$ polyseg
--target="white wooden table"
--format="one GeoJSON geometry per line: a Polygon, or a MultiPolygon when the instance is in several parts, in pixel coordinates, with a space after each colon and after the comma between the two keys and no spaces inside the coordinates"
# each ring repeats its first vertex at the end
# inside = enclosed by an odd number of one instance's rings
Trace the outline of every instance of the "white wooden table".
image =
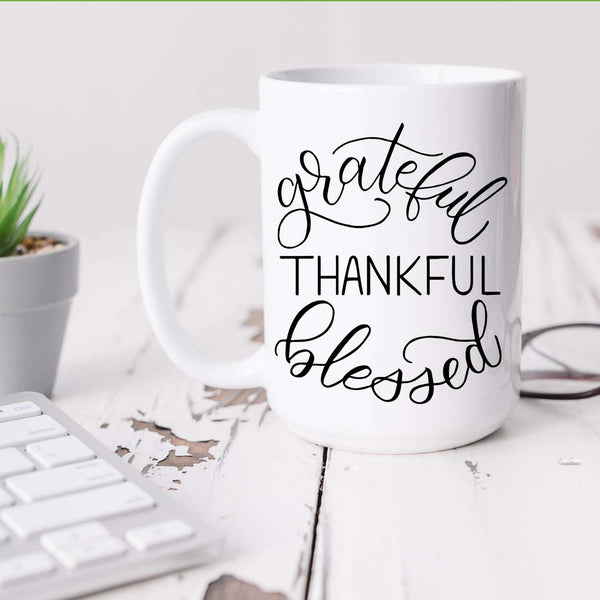
{"type": "MultiPolygon", "coordinates": [[[[402,600],[589,599],[600,597],[598,550],[600,541],[600,398],[575,402],[521,401],[505,427],[481,442],[454,450],[423,455],[374,456],[327,450],[297,438],[269,411],[263,391],[209,390],[179,373],[169,362],[152,335],[138,294],[133,231],[113,231],[82,235],[82,287],[74,305],[55,396],[57,404],[158,485],[222,533],[225,541],[221,559],[209,565],[96,595],[97,600],[247,600],[398,599],[402,600]],[[576,457],[577,466],[560,464],[565,457],[576,457]]],[[[167,263],[177,307],[184,325],[204,348],[221,357],[249,353],[261,332],[260,248],[258,231],[239,223],[206,225],[168,230],[167,263]]],[[[526,228],[523,317],[525,329],[567,320],[600,320],[600,214],[597,219],[559,219],[526,228]]]]}

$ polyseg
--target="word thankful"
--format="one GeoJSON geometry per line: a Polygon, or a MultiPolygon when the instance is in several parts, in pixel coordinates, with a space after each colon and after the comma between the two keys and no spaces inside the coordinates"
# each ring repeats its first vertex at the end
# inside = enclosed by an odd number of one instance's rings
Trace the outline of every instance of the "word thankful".
{"type": "MultiPolygon", "coordinates": [[[[312,302],[301,309],[294,318],[285,337],[275,344],[275,354],[279,356],[279,347],[283,345],[283,355],[290,368],[290,374],[297,378],[303,378],[315,371],[319,372],[320,383],[326,388],[341,386],[349,390],[363,390],[370,389],[377,398],[385,402],[394,402],[407,387],[408,397],[414,404],[426,404],[433,396],[437,386],[446,386],[456,391],[465,385],[471,373],[480,374],[488,368],[496,368],[501,362],[502,356],[501,345],[496,335],[486,334],[488,317],[485,303],[480,300],[474,302],[471,309],[471,330],[466,337],[454,337],[439,335],[427,335],[414,338],[404,344],[402,356],[412,372],[406,374],[406,369],[398,368],[387,374],[375,375],[372,367],[361,362],[357,355],[370,337],[372,327],[363,323],[354,327],[334,346],[330,353],[318,358],[310,348],[311,343],[327,335],[335,320],[335,308],[328,301],[321,300],[312,302]],[[444,361],[440,372],[436,374],[431,366],[415,367],[410,356],[416,346],[423,343],[451,345],[452,350],[444,361]],[[493,347],[491,357],[489,347],[493,347]]],[[[429,355],[441,355],[443,350],[428,347],[429,355]]]]}
{"type": "Polygon", "coordinates": [[[486,281],[486,256],[477,256],[460,257],[445,255],[418,256],[409,258],[387,255],[377,258],[369,256],[362,258],[352,255],[347,258],[342,258],[338,255],[325,257],[310,255],[288,255],[279,257],[285,261],[290,261],[293,268],[293,276],[295,295],[306,293],[345,295],[349,293],[357,293],[361,295],[369,295],[376,291],[399,296],[406,292],[419,295],[431,295],[433,287],[432,283],[446,281],[454,292],[464,296],[474,292],[484,296],[489,295],[500,295],[499,291],[488,289],[486,281]]]}
{"type": "Polygon", "coordinates": [[[454,242],[461,245],[470,243],[484,232],[490,222],[474,215],[475,219],[463,219],[476,211],[500,192],[508,183],[507,177],[498,177],[468,190],[467,178],[475,171],[477,160],[470,152],[458,152],[447,155],[420,151],[401,142],[404,126],[402,122],[393,137],[364,137],[349,140],[335,148],[328,159],[329,166],[325,169],[320,158],[311,150],[303,150],[299,156],[300,169],[296,173],[280,180],[277,191],[278,202],[286,211],[279,223],[277,232],[279,244],[286,249],[298,248],[309,238],[315,218],[338,226],[358,229],[378,226],[387,220],[398,200],[403,200],[405,217],[409,221],[415,221],[421,212],[421,205],[429,203],[444,211],[450,220],[450,234],[454,242]],[[353,214],[356,208],[343,202],[346,190],[353,188],[366,193],[366,200],[375,203],[370,212],[369,222],[360,222],[353,214]],[[330,166],[337,161],[339,166],[330,166]]]}

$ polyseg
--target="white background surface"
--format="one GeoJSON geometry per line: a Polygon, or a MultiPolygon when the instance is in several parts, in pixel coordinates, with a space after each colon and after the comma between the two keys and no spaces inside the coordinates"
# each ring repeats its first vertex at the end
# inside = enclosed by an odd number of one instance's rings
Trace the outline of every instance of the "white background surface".
{"type": "MultiPolygon", "coordinates": [[[[144,172],[159,142],[177,122],[200,110],[229,106],[256,107],[259,73],[288,66],[357,62],[432,62],[478,64],[519,69],[528,75],[528,97],[525,182],[526,216],[533,219],[549,212],[588,210],[597,206],[600,116],[599,5],[594,3],[201,3],[0,4],[0,128],[12,130],[34,149],[34,158],[43,168],[46,199],[36,226],[60,229],[76,234],[118,223],[133,227],[144,172]]],[[[175,187],[170,219],[183,221],[210,215],[257,219],[258,177],[256,159],[239,143],[223,138],[199,147],[184,164],[175,187]]]]}
{"type": "MultiPolygon", "coordinates": [[[[151,334],[140,303],[133,252],[135,213],[145,170],[158,143],[176,123],[196,111],[223,106],[256,106],[258,73],[285,66],[362,61],[416,61],[481,64],[522,69],[529,77],[527,136],[524,326],[598,318],[598,220],[584,220],[573,226],[562,217],[546,228],[535,221],[549,212],[589,211],[597,207],[599,75],[598,4],[305,3],[165,4],[0,4],[0,127],[9,128],[32,145],[45,173],[46,202],[37,224],[83,236],[82,289],[74,305],[55,396],[59,406],[111,447],[128,451],[123,457],[221,531],[230,557],[193,571],[102,594],[102,600],[202,599],[208,586],[225,573],[296,600],[441,597],[468,599],[596,599],[600,454],[597,445],[600,411],[596,398],[577,403],[521,402],[504,429],[480,443],[450,452],[379,458],[332,451],[324,469],[321,449],[292,436],[255,396],[219,398],[181,375],[168,361],[151,334]],[[172,436],[191,441],[214,439],[211,455],[184,471],[162,462],[175,447],[172,436]],[[560,461],[572,457],[581,463],[565,467],[560,461]],[[143,427],[164,426],[164,436],[143,427]]],[[[258,236],[246,223],[215,227],[209,218],[201,227],[181,225],[168,229],[167,258],[181,320],[192,336],[218,355],[248,353],[256,327],[239,327],[250,310],[261,307],[258,236]],[[231,256],[243,257],[235,281],[230,274],[231,256]]],[[[208,215],[257,221],[258,174],[256,161],[238,142],[219,140],[199,148],[184,165],[175,190],[171,219],[182,223],[208,215]]]]}
{"type": "MultiPolygon", "coordinates": [[[[182,375],[167,360],[150,330],[137,291],[132,232],[114,229],[89,236],[81,264],[88,278],[74,304],[54,401],[66,412],[146,476],[223,535],[224,545],[217,559],[206,566],[93,596],[97,600],[437,600],[598,600],[598,558],[600,483],[600,398],[575,401],[522,400],[503,427],[480,442],[452,450],[422,454],[377,456],[323,449],[293,435],[270,410],[259,390],[210,390],[182,375]],[[174,459],[177,447],[187,446],[193,457],[174,459]],[[236,577],[229,587],[220,577],[236,577]]],[[[216,227],[208,219],[202,224],[169,227],[166,246],[178,312],[188,331],[214,353],[249,353],[257,344],[249,339],[261,331],[260,319],[241,327],[251,310],[261,306],[258,232],[247,224],[225,222],[216,227]],[[237,261],[241,278],[232,284],[229,266],[237,261]],[[197,249],[193,254],[184,250],[190,235],[196,236],[197,249]],[[235,285],[245,293],[231,293],[235,285]]],[[[543,227],[534,222],[524,228],[523,328],[574,320],[598,320],[600,289],[600,220],[560,218],[543,227]]],[[[599,346],[589,346],[589,356],[598,356],[599,346]]]]}

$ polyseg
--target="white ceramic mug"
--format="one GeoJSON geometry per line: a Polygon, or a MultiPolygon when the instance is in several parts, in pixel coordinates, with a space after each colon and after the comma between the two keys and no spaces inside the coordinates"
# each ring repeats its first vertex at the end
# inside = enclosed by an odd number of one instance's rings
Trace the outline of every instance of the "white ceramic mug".
{"type": "Polygon", "coordinates": [[[413,65],[385,65],[285,70],[260,78],[260,110],[216,110],[194,116],[177,127],[160,146],[147,175],[139,211],[138,256],[142,292],[154,331],[171,360],[188,375],[216,387],[266,387],[270,407],[289,428],[309,440],[334,448],[377,453],[397,453],[441,450],[473,442],[495,431],[504,421],[519,398],[521,222],[521,148],[524,90],[523,76],[511,71],[477,67],[413,65]],[[167,289],[162,252],[162,228],[169,184],[179,160],[190,143],[222,131],[243,139],[261,159],[265,336],[265,346],[246,360],[215,362],[192,345],[180,327],[167,289]]]}

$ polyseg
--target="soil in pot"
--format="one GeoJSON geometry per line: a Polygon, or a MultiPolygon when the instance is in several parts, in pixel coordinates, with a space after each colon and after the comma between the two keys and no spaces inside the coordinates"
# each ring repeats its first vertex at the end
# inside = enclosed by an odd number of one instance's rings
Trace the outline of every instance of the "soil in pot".
{"type": "Polygon", "coordinates": [[[43,236],[27,235],[15,251],[15,256],[41,254],[51,252],[66,247],[66,244],[55,238],[43,236]]]}

